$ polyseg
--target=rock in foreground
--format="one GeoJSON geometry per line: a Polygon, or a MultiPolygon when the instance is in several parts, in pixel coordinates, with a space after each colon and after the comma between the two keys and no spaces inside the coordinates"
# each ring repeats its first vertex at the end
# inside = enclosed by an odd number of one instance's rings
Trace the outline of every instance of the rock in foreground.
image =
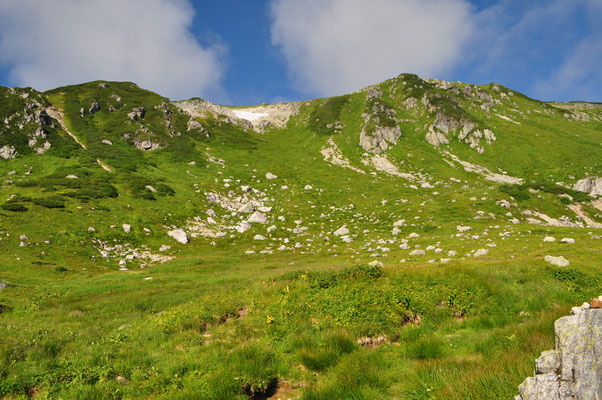
{"type": "MultiPolygon", "coordinates": [[[[570,316],[562,317],[555,322],[555,350],[544,351],[536,363],[536,372],[534,377],[527,378],[519,387],[520,395],[516,396],[514,400],[540,400],[547,399],[554,400],[585,399],[598,400],[602,398],[602,363],[600,359],[602,352],[602,308],[590,308],[589,304],[585,303],[580,307],[574,307],[570,316]]],[[[591,302],[597,306],[602,299],[598,298],[591,302]]]]}

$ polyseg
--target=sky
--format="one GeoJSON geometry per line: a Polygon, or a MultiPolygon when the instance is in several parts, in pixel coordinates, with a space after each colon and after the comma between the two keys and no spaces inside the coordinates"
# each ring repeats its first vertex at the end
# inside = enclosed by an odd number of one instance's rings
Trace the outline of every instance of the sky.
{"type": "Polygon", "coordinates": [[[244,105],[301,100],[349,93],[404,73],[415,73],[422,77],[481,84],[496,82],[537,99],[567,101],[578,100],[602,102],[602,0],[223,0],[219,1],[197,0],[0,0],[0,86],[29,86],[42,90],[94,80],[134,81],[143,87],[175,100],[200,97],[219,104],[244,105]]]}

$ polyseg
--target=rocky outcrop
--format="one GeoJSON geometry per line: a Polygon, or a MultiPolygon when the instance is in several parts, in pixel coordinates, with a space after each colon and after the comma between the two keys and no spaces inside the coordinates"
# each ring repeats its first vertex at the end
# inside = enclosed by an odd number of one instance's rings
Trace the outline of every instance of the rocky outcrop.
{"type": "Polygon", "coordinates": [[[146,111],[144,107],[134,107],[131,112],[127,114],[129,118],[130,118],[135,121],[139,121],[141,119],[145,117],[146,111]]]}
{"type": "Polygon", "coordinates": [[[366,151],[371,153],[378,154],[389,149],[390,145],[395,145],[402,134],[401,129],[398,124],[398,120],[395,116],[394,110],[382,102],[375,101],[369,113],[364,113],[363,115],[365,122],[364,126],[360,134],[360,146],[366,151]]]}
{"type": "Polygon", "coordinates": [[[96,112],[100,111],[100,106],[97,100],[93,100],[89,109],[89,114],[95,114],[96,112]]]}
{"type": "Polygon", "coordinates": [[[0,148],[0,158],[7,159],[13,159],[17,156],[17,152],[14,146],[10,146],[6,145],[0,148]]]}
{"type": "Polygon", "coordinates": [[[134,142],[135,147],[136,147],[141,150],[145,151],[149,151],[154,150],[161,148],[160,144],[154,142],[150,139],[146,139],[142,140],[138,139],[135,139],[134,142]]]}
{"type": "Polygon", "coordinates": [[[586,193],[593,197],[598,196],[602,196],[602,178],[598,177],[587,177],[580,180],[574,185],[573,189],[579,191],[586,193]]]}
{"type": "Polygon", "coordinates": [[[555,339],[555,349],[543,352],[537,361],[535,375],[526,379],[519,387],[520,395],[516,395],[515,400],[602,400],[602,311],[601,307],[602,296],[592,300],[591,304],[585,303],[580,307],[573,307],[571,315],[560,318],[554,323],[555,339]]]}

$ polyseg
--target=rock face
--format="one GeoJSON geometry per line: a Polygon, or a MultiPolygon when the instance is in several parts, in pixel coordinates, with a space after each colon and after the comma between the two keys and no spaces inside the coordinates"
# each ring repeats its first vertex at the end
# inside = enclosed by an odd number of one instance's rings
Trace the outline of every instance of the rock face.
{"type": "Polygon", "coordinates": [[[575,190],[587,193],[591,196],[602,196],[602,178],[598,177],[588,177],[578,181],[574,186],[574,190],[575,190]]]}
{"type": "Polygon", "coordinates": [[[388,149],[393,145],[395,145],[402,134],[401,129],[398,124],[398,120],[393,109],[387,105],[378,101],[374,101],[371,108],[368,113],[363,114],[365,124],[360,134],[360,146],[366,151],[371,153],[378,154],[388,149]]]}
{"type": "Polygon", "coordinates": [[[13,159],[16,157],[17,153],[16,149],[12,146],[4,145],[6,146],[1,147],[0,150],[0,157],[4,159],[13,159]]]}
{"type": "Polygon", "coordinates": [[[570,316],[566,316],[559,319],[554,323],[555,337],[555,349],[543,352],[536,362],[536,369],[535,376],[527,378],[519,387],[520,395],[516,396],[514,400],[567,400],[571,399],[582,400],[602,400],[602,363],[601,359],[602,351],[602,309],[590,308],[590,304],[584,303],[583,307],[574,307],[570,316]]]}

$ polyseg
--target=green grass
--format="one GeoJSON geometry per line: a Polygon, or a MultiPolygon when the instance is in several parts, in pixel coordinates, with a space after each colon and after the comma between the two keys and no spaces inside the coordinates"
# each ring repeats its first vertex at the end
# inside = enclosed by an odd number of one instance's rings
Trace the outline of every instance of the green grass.
{"type": "MultiPolygon", "coordinates": [[[[598,122],[572,123],[551,106],[517,94],[499,104],[495,112],[515,117],[522,125],[486,115],[466,95],[453,95],[411,74],[379,84],[383,103],[401,120],[402,138],[385,154],[400,170],[421,177],[417,182],[389,175],[362,163],[364,151],[358,145],[365,114],[374,105],[361,93],[306,102],[284,129],[268,129],[263,135],[228,123],[221,117],[199,119],[210,136],[187,131],[187,117],[169,102],[173,132],[166,125],[165,98],[127,83],[110,82],[106,89],[93,82],[31,95],[64,110],[67,127],[88,147],[85,151],[58,127],[47,131],[53,147],[43,156],[31,154],[24,135],[13,130],[0,138],[22,150],[14,161],[0,160],[0,281],[11,283],[0,292],[0,398],[166,398],[234,399],[267,398],[286,385],[302,399],[462,399],[513,398],[541,351],[554,347],[553,321],[601,292],[599,229],[528,225],[522,211],[530,210],[578,221],[567,205],[580,205],[595,222],[602,219],[589,197],[566,188],[583,176],[601,174],[598,122]],[[481,154],[455,139],[445,148],[464,160],[525,179],[524,185],[500,185],[445,161],[442,152],[424,141],[425,129],[435,118],[420,102],[426,92],[445,111],[492,127],[498,139],[481,154]],[[240,215],[207,200],[206,194],[214,192],[232,200],[246,196],[264,202],[269,222],[241,234],[226,228],[240,222],[240,215]],[[181,245],[166,235],[168,230],[207,219],[210,208],[222,237],[192,237],[189,245],[181,245]],[[345,158],[366,175],[327,163],[320,152],[331,135],[345,158]],[[142,153],[132,145],[135,134],[162,144],[162,149],[142,153]],[[570,259],[570,267],[552,267],[542,259],[549,254],[570,259]],[[134,124],[126,114],[138,105],[146,108],[146,118],[134,124]],[[346,224],[354,242],[346,244],[332,233],[346,224]],[[97,99],[100,112],[82,117],[79,110],[97,99]],[[141,258],[145,252],[173,257],[162,264],[141,258]],[[400,106],[409,96],[419,100],[416,110],[400,106]],[[473,230],[458,236],[457,225],[470,225],[473,230]],[[490,250],[478,259],[471,255],[480,247],[490,250]],[[407,220],[393,236],[394,221],[407,220]],[[558,243],[563,236],[576,239],[574,244],[558,243]],[[556,243],[543,243],[544,235],[557,237],[556,243]],[[338,120],[345,127],[337,134],[332,127],[338,120]],[[410,256],[417,245],[427,254],[410,256]],[[386,268],[367,265],[378,258],[386,268]],[[96,160],[109,164],[111,172],[103,170],[96,160]],[[421,180],[430,182],[435,188],[421,188],[421,180]],[[517,204],[503,209],[500,199],[517,204]],[[408,238],[409,250],[399,247],[408,238]],[[266,180],[267,171],[279,178],[266,180]],[[224,161],[217,165],[207,155],[224,161]],[[308,230],[295,234],[298,225],[308,230]],[[122,224],[132,225],[128,234],[122,224]]],[[[22,108],[20,97],[1,92],[0,117],[22,108]]],[[[393,119],[380,114],[380,124],[393,124],[393,119]]],[[[496,95],[492,85],[477,88],[496,95]]]]}

